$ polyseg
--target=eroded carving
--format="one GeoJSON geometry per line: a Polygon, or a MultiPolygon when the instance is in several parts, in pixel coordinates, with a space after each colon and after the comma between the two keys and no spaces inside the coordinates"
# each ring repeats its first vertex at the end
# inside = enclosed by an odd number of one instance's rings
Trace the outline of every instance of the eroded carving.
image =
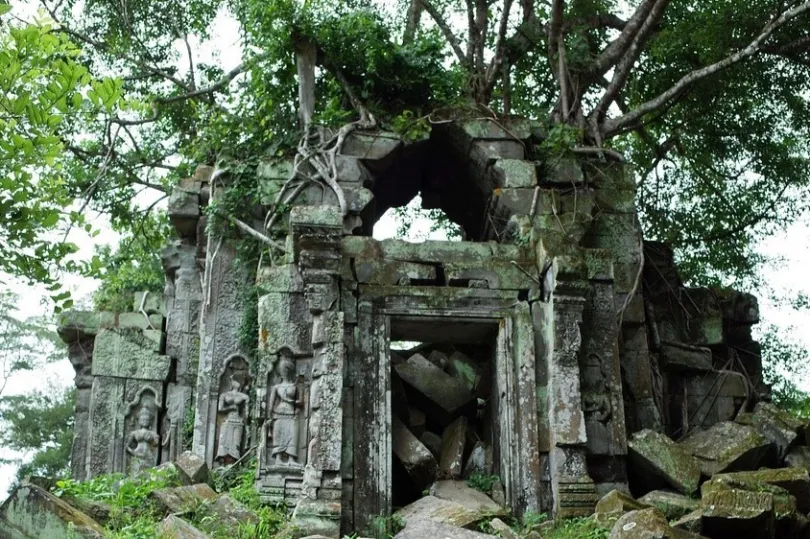
{"type": "Polygon", "coordinates": [[[269,430],[270,442],[270,456],[276,464],[289,465],[298,464],[299,424],[299,417],[304,404],[301,398],[301,392],[295,379],[295,365],[289,357],[283,357],[278,364],[278,370],[281,381],[271,387],[268,399],[268,407],[271,412],[271,426],[269,430]]]}
{"type": "Polygon", "coordinates": [[[136,402],[130,404],[128,417],[137,416],[137,428],[131,431],[127,437],[125,448],[129,458],[128,471],[133,474],[157,465],[158,455],[161,438],[157,431],[156,424],[157,409],[156,404],[156,392],[150,388],[145,388],[140,391],[136,402]]]}
{"type": "Polygon", "coordinates": [[[217,410],[220,419],[218,442],[215,459],[229,465],[242,457],[244,431],[249,395],[243,391],[247,384],[248,362],[240,355],[234,355],[227,361],[225,370],[221,378],[220,388],[227,383],[228,390],[220,393],[217,410]]]}

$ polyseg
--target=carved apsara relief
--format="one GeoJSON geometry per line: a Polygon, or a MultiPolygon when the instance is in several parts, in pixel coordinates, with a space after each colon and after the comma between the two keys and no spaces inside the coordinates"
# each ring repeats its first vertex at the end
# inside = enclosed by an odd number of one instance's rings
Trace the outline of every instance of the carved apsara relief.
{"type": "Polygon", "coordinates": [[[243,456],[245,426],[250,396],[246,393],[249,380],[247,359],[236,353],[226,361],[220,380],[220,391],[217,406],[217,420],[218,426],[217,445],[214,460],[224,464],[232,464],[243,456]]]}
{"type": "Polygon", "coordinates": [[[129,404],[126,420],[128,428],[125,447],[128,462],[127,469],[131,474],[135,474],[143,470],[157,465],[161,438],[157,431],[157,392],[152,388],[146,386],[139,391],[135,400],[129,404]]]}

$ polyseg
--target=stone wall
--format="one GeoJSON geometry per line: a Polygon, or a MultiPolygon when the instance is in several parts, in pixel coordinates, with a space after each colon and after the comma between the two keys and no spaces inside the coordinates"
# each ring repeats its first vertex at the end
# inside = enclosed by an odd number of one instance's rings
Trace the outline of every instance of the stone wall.
{"type": "MultiPolygon", "coordinates": [[[[158,416],[177,442],[185,443],[179,418],[191,406],[196,412],[192,449],[214,469],[255,454],[258,462],[256,487],[265,500],[289,503],[299,523],[312,533],[371,532],[375,517],[390,515],[401,476],[457,477],[476,454],[485,455],[481,470],[497,475],[504,503],[515,512],[549,512],[558,517],[591,514],[598,492],[627,488],[628,434],[649,427],[677,436],[731,417],[752,407],[760,392],[758,349],[749,332],[757,317],[755,299],[740,294],[685,289],[664,246],[642,242],[634,204],[634,184],[624,165],[606,156],[551,156],[542,154],[543,126],[525,119],[478,119],[440,124],[423,140],[403,141],[396,133],[351,133],[336,159],[337,182],[347,203],[345,216],[330,186],[287,181],[294,163],[280,158],[263,164],[256,170],[265,209],[280,199],[284,211],[268,231],[257,221],[253,227],[286,249],[268,255],[255,280],[259,296],[258,355],[243,349],[238,336],[243,307],[239,291],[252,284],[234,262],[237,242],[254,239],[206,235],[204,211],[215,181],[214,197],[228,185],[227,174],[212,180],[213,171],[205,166],[175,189],[168,208],[179,237],[163,254],[167,276],[165,345],[150,352],[170,366],[153,380],[136,371],[102,372],[96,368],[102,323],[118,328],[123,315],[100,315],[106,322],[68,323],[63,329],[77,373],[77,436],[73,452],[86,462],[97,428],[125,449],[131,434],[93,422],[96,391],[109,378],[125,389],[153,382],[158,416]],[[438,208],[462,227],[465,241],[413,243],[371,239],[374,223],[390,208],[405,205],[418,193],[427,208],[438,208]],[[490,388],[478,404],[468,391],[462,407],[431,388],[441,379],[454,388],[468,380],[470,370],[490,388]],[[453,351],[473,345],[485,351],[477,364],[458,367],[447,362],[453,351]],[[405,340],[428,343],[437,354],[397,356],[390,343],[405,340]],[[408,398],[419,408],[411,418],[408,398]]],[[[73,467],[77,478],[99,473],[103,466],[73,467]]],[[[172,459],[176,452],[160,447],[159,459],[172,459]]],[[[120,458],[111,468],[125,468],[120,458]]]]}

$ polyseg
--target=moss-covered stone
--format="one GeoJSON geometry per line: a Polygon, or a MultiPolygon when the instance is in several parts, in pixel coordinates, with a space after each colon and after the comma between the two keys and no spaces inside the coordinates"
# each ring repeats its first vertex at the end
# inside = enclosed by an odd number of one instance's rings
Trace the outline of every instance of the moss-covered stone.
{"type": "Polygon", "coordinates": [[[639,467],[639,472],[650,474],[662,480],[680,492],[690,495],[697,491],[701,474],[700,467],[696,459],[681,447],[664,435],[651,430],[644,430],[635,434],[628,444],[631,464],[639,467]]]}
{"type": "Polygon", "coordinates": [[[657,490],[648,493],[639,498],[638,502],[658,509],[670,520],[678,519],[698,509],[700,504],[699,501],[675,492],[663,490],[657,490]]]}
{"type": "Polygon", "coordinates": [[[721,472],[751,469],[756,469],[772,449],[772,443],[752,427],[733,422],[721,422],[704,431],[692,435],[679,445],[698,459],[703,474],[709,477],[721,472]]]}
{"type": "Polygon", "coordinates": [[[25,484],[16,488],[0,508],[0,537],[11,539],[37,539],[41,538],[56,539],[99,538],[104,537],[104,529],[87,515],[41,488],[30,484],[25,484]]]}

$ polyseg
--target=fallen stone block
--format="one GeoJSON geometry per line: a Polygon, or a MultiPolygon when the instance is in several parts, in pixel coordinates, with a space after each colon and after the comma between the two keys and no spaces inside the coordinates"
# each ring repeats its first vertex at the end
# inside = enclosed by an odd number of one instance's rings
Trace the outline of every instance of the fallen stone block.
{"type": "Polygon", "coordinates": [[[467,417],[460,417],[451,424],[445,428],[442,438],[441,453],[439,465],[439,473],[442,478],[456,478],[461,476],[463,465],[463,460],[468,422],[467,417]]]}
{"type": "Polygon", "coordinates": [[[394,539],[429,539],[433,538],[450,539],[484,539],[498,537],[451,525],[434,520],[426,519],[411,519],[404,529],[394,536],[394,539]]]}
{"type": "Polygon", "coordinates": [[[443,425],[447,425],[475,405],[475,398],[464,382],[446,373],[431,363],[420,354],[413,354],[404,364],[396,365],[394,369],[401,379],[414,390],[414,396],[423,402],[413,402],[428,415],[443,425]]]}
{"type": "Polygon", "coordinates": [[[401,509],[395,513],[396,517],[406,523],[406,528],[411,524],[426,520],[434,521],[451,526],[463,527],[472,526],[491,515],[489,513],[472,510],[459,503],[429,495],[421,498],[401,509]]]}
{"type": "Polygon", "coordinates": [[[208,506],[208,510],[222,526],[235,532],[243,524],[255,524],[259,522],[258,516],[252,511],[226,494],[223,494],[218,497],[208,506]]]}
{"type": "Polygon", "coordinates": [[[408,422],[410,430],[417,436],[421,436],[425,432],[426,424],[426,416],[422,411],[414,407],[409,407],[408,412],[408,422]]]}
{"type": "Polygon", "coordinates": [[[190,451],[185,451],[175,460],[175,464],[185,484],[193,484],[206,483],[208,480],[208,468],[204,458],[197,455],[190,451]]]}
{"type": "Polygon", "coordinates": [[[671,526],[674,528],[679,529],[693,533],[701,533],[702,509],[697,509],[678,519],[671,522],[671,526]]]}
{"type": "Polygon", "coordinates": [[[447,367],[447,372],[454,377],[462,382],[471,392],[476,393],[481,377],[482,366],[458,351],[457,351],[452,353],[448,360],[447,367]]]}
{"type": "Polygon", "coordinates": [[[663,490],[657,490],[648,493],[638,499],[639,502],[659,510],[670,520],[678,519],[690,513],[699,509],[700,501],[675,492],[663,490]]]}
{"type": "Polygon", "coordinates": [[[738,489],[724,489],[714,488],[704,493],[702,500],[701,533],[714,539],[736,539],[743,537],[750,539],[775,539],[775,520],[773,494],[766,492],[754,492],[738,489]]]}
{"type": "Polygon", "coordinates": [[[691,435],[679,445],[698,460],[703,475],[710,477],[718,473],[745,470],[757,469],[762,461],[768,456],[773,447],[772,442],[752,427],[729,421],[725,421],[716,424],[707,430],[691,435]]]}
{"type": "Polygon", "coordinates": [[[446,354],[438,350],[432,350],[426,359],[442,370],[447,370],[449,362],[448,357],[446,354]]]}
{"type": "Polygon", "coordinates": [[[487,454],[488,448],[484,442],[478,440],[474,445],[472,450],[463,468],[462,477],[468,479],[474,475],[491,475],[491,467],[488,466],[488,460],[491,462],[491,456],[488,458],[487,454]]]}
{"type": "Polygon", "coordinates": [[[753,418],[753,424],[755,428],[776,445],[779,459],[783,459],[792,447],[797,444],[804,438],[806,424],[789,413],[780,409],[771,403],[760,402],[754,407],[753,418]]]}
{"type": "Polygon", "coordinates": [[[217,497],[217,493],[206,484],[196,484],[194,485],[159,489],[150,493],[150,496],[161,509],[167,513],[178,514],[182,514],[192,512],[199,508],[203,503],[212,501],[217,497]]]}
{"type": "Polygon", "coordinates": [[[650,506],[641,502],[637,501],[628,494],[615,490],[613,490],[599,500],[596,505],[594,513],[594,518],[602,527],[612,526],[617,519],[627,512],[632,511],[649,508],[650,506]]]}
{"type": "Polygon", "coordinates": [[[209,539],[209,536],[178,516],[174,515],[168,515],[161,523],[158,530],[159,536],[164,539],[209,539]]]}
{"type": "Polygon", "coordinates": [[[665,516],[655,508],[648,508],[628,512],[619,518],[613,526],[610,533],[610,539],[651,539],[655,538],[678,539],[697,539],[701,536],[679,529],[670,526],[665,516]]]}
{"type": "Polygon", "coordinates": [[[806,469],[794,468],[782,468],[780,469],[762,469],[757,471],[739,472],[724,474],[719,474],[713,477],[711,481],[704,485],[704,491],[711,488],[716,484],[721,483],[725,485],[752,491],[764,491],[766,486],[780,487],[796,498],[796,504],[799,511],[803,513],[810,511],[810,477],[806,469]]]}
{"type": "Polygon", "coordinates": [[[438,464],[431,451],[394,415],[392,421],[392,445],[393,453],[401,462],[416,486],[421,489],[430,484],[436,477],[438,470],[438,464]]]}
{"type": "Polygon", "coordinates": [[[32,484],[24,484],[15,488],[0,508],[0,537],[12,539],[37,539],[41,538],[56,539],[101,538],[105,536],[104,529],[86,514],[45,490],[32,484]]]}
{"type": "Polygon", "coordinates": [[[521,537],[504,522],[498,518],[493,518],[489,523],[490,527],[498,534],[498,536],[504,539],[521,539],[521,537]]]}
{"type": "Polygon", "coordinates": [[[108,504],[103,502],[74,497],[64,493],[60,498],[73,507],[86,514],[102,526],[106,524],[110,519],[113,508],[108,504]]]}
{"type": "MultiPolygon", "coordinates": [[[[340,521],[341,507],[338,501],[302,499],[296,506],[292,516],[292,537],[298,537],[309,535],[317,535],[333,538],[340,537],[340,521]]],[[[287,537],[282,533],[279,537],[287,537]]]]}
{"type": "Polygon", "coordinates": [[[419,438],[419,439],[430,451],[438,460],[441,454],[441,450],[442,440],[439,435],[429,431],[424,432],[419,438]]]}
{"type": "Polygon", "coordinates": [[[690,495],[697,491],[700,480],[701,471],[698,461],[688,452],[664,435],[651,430],[647,429],[636,433],[628,443],[631,465],[636,467],[640,478],[648,477],[660,480],[647,480],[649,490],[655,490],[661,480],[685,495],[690,495]]]}
{"type": "Polygon", "coordinates": [[[445,480],[441,480],[434,483],[429,490],[429,495],[439,499],[449,501],[464,507],[468,511],[478,514],[488,516],[505,516],[506,512],[503,506],[497,503],[491,498],[482,492],[469,486],[465,481],[445,480]]]}
{"type": "Polygon", "coordinates": [[[810,470],[810,447],[804,446],[797,446],[789,451],[784,460],[786,466],[808,470],[810,470]]]}

